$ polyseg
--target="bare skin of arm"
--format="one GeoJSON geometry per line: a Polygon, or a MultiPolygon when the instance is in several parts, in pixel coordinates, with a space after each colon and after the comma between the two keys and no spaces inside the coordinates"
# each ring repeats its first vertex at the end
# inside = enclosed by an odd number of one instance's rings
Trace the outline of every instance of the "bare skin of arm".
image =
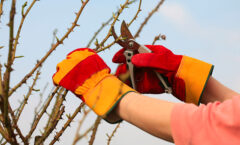
{"type": "Polygon", "coordinates": [[[149,97],[137,93],[131,92],[133,93],[128,93],[119,103],[116,109],[116,113],[124,120],[130,123],[151,134],[162,139],[173,142],[171,131],[170,123],[171,115],[172,108],[173,108],[175,103],[173,103],[149,97]]]}
{"type": "MultiPolygon", "coordinates": [[[[168,141],[173,142],[173,139],[171,131],[171,113],[173,108],[176,103],[166,101],[145,96],[137,93],[129,93],[121,100],[116,108],[115,112],[124,120],[155,136],[168,141]]],[[[234,96],[239,95],[239,94],[228,88],[224,86],[212,77],[210,77],[202,98],[202,103],[206,104],[209,102],[219,101],[222,102],[225,100],[230,99],[234,96]]]]}
{"type": "Polygon", "coordinates": [[[206,104],[210,102],[218,101],[222,102],[228,99],[230,99],[234,96],[238,96],[240,95],[236,92],[228,88],[212,77],[210,77],[206,87],[203,93],[202,100],[201,98],[201,103],[206,104]]]}

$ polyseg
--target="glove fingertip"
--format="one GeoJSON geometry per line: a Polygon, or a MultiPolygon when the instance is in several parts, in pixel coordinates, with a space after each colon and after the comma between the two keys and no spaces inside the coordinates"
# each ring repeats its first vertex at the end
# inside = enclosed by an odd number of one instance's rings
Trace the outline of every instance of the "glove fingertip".
{"type": "Polygon", "coordinates": [[[145,53],[141,54],[137,54],[132,57],[131,61],[135,66],[140,67],[145,67],[149,66],[149,62],[151,62],[150,59],[152,59],[154,54],[150,53],[145,53]]]}
{"type": "Polygon", "coordinates": [[[123,53],[124,53],[125,49],[123,49],[119,50],[114,56],[113,55],[112,62],[117,63],[125,63],[126,59],[123,53]]]}
{"type": "Polygon", "coordinates": [[[74,50],[67,54],[67,56],[68,56],[77,51],[81,51],[88,50],[90,52],[96,53],[93,49],[87,48],[78,48],[74,50]]]}
{"type": "Polygon", "coordinates": [[[144,45],[153,51],[155,53],[172,53],[171,50],[167,49],[165,46],[161,45],[144,45]]]}

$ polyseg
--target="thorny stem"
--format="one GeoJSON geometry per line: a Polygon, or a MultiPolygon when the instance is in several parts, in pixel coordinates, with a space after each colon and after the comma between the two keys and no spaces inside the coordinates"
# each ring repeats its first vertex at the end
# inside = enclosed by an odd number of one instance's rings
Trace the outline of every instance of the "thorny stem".
{"type": "Polygon", "coordinates": [[[135,21],[137,17],[141,10],[141,6],[142,0],[139,1],[139,6],[137,12],[133,18],[128,25],[129,27],[134,21],[134,19],[135,21]]]}
{"type": "Polygon", "coordinates": [[[0,5],[0,23],[1,21],[1,17],[3,13],[3,6],[4,0],[1,0],[0,5]]]}
{"type": "MultiPolygon", "coordinates": [[[[1,110],[3,110],[3,90],[4,92],[3,88],[2,75],[2,66],[0,63],[0,104],[1,108],[0,106],[1,110]]],[[[2,120],[2,122],[3,122],[3,121],[2,120]]]]}
{"type": "Polygon", "coordinates": [[[53,140],[51,141],[49,145],[53,145],[56,141],[58,141],[60,137],[68,126],[70,126],[70,124],[72,121],[80,111],[83,106],[83,104],[80,104],[78,108],[76,108],[75,112],[70,116],[69,116],[67,121],[59,132],[55,135],[53,140]]]}
{"type": "Polygon", "coordinates": [[[18,113],[16,119],[16,121],[18,121],[20,116],[21,116],[21,114],[24,108],[28,101],[30,95],[31,95],[34,88],[34,86],[35,86],[40,74],[40,70],[38,70],[34,79],[33,78],[33,82],[31,86],[28,91],[27,95],[23,97],[25,98],[24,99],[20,106],[21,107],[17,107],[19,108],[18,113]]]}
{"type": "Polygon", "coordinates": [[[161,34],[160,34],[156,36],[155,36],[153,41],[152,44],[153,46],[155,44],[157,40],[161,40],[160,39],[161,34]]]}
{"type": "MultiPolygon", "coordinates": [[[[34,113],[35,111],[33,121],[31,122],[34,122],[38,116],[38,115],[43,108],[44,108],[44,104],[47,104],[48,100],[53,94],[55,91],[55,93],[58,92],[58,93],[61,92],[60,88],[62,87],[57,87],[56,89],[55,85],[51,90],[49,94],[47,95],[48,97],[44,100],[43,105],[37,107],[36,106],[34,113]],[[39,107],[39,109],[37,108],[39,107]]],[[[33,124],[32,125],[33,127],[33,124]]]]}
{"type": "MultiPolygon", "coordinates": [[[[38,111],[41,106],[43,101],[42,102],[43,98],[43,95],[45,92],[48,86],[48,82],[44,87],[43,90],[39,95],[40,100],[39,100],[38,104],[35,108],[34,110],[35,114],[36,115],[38,111]]],[[[51,90],[50,92],[52,92],[51,90]]]]}
{"type": "Polygon", "coordinates": [[[57,41],[47,53],[42,58],[40,61],[38,61],[34,68],[22,79],[19,83],[10,90],[9,95],[9,96],[13,95],[11,94],[17,90],[15,89],[17,89],[24,83],[28,80],[31,75],[35,72],[37,68],[41,66],[44,61],[45,63],[45,61],[54,50],[61,44],[63,44],[63,42],[67,37],[68,39],[69,34],[73,31],[76,26],[80,26],[77,23],[79,18],[82,13],[83,10],[89,1],[90,0],[87,0],[83,2],[81,7],[79,11],[78,12],[77,14],[76,12],[76,17],[73,23],[72,24],[72,25],[60,40],[57,40],[57,41]]]}
{"type": "Polygon", "coordinates": [[[18,144],[12,126],[11,121],[8,115],[8,104],[9,104],[8,100],[9,96],[10,80],[10,75],[12,70],[11,65],[12,67],[12,61],[11,61],[13,49],[14,33],[14,24],[16,0],[12,0],[11,9],[10,11],[9,24],[8,24],[10,29],[9,30],[9,43],[8,58],[6,66],[6,70],[4,74],[4,78],[3,95],[3,110],[2,110],[4,118],[4,124],[7,129],[9,135],[11,139],[10,143],[15,145],[18,144]]]}
{"type": "Polygon", "coordinates": [[[102,31],[104,27],[108,25],[113,19],[113,17],[112,17],[110,18],[106,21],[107,22],[102,23],[101,27],[96,31],[91,39],[88,43],[86,47],[87,48],[89,48],[92,43],[95,39],[98,34],[102,31]]]}
{"type": "Polygon", "coordinates": [[[60,107],[60,109],[53,120],[51,120],[51,126],[48,127],[45,131],[40,138],[39,137],[37,141],[36,139],[35,145],[41,145],[46,139],[50,134],[56,127],[60,119],[61,119],[64,112],[65,107],[63,105],[61,109],[60,107]]]}
{"type": "Polygon", "coordinates": [[[143,28],[147,23],[154,13],[158,11],[158,10],[165,0],[160,0],[160,1],[156,6],[149,14],[145,19],[143,22],[134,36],[134,38],[140,37],[139,36],[139,35],[143,28]]]}
{"type": "Polygon", "coordinates": [[[121,7],[117,13],[116,17],[115,14],[113,17],[114,19],[112,23],[111,22],[111,26],[109,30],[107,35],[97,47],[96,49],[95,47],[95,50],[98,50],[98,48],[104,46],[104,44],[112,34],[110,33],[112,33],[112,29],[118,19],[118,18],[122,12],[126,7],[129,3],[129,0],[126,0],[124,4],[122,5],[121,6],[121,7]]]}
{"type": "MultiPolygon", "coordinates": [[[[42,135],[36,143],[36,144],[40,144],[43,143],[50,134],[54,129],[57,125],[60,119],[62,119],[62,116],[64,112],[63,100],[64,101],[66,96],[68,92],[66,89],[63,94],[59,92],[56,98],[56,101],[54,106],[53,107],[51,115],[50,115],[47,123],[45,129],[44,127],[44,131],[42,135]]],[[[61,90],[64,90],[62,87],[61,90]]]]}
{"type": "MultiPolygon", "coordinates": [[[[107,25],[112,21],[114,17],[110,17],[106,22],[102,23],[101,27],[94,33],[94,35],[88,43],[87,47],[86,45],[87,48],[90,47],[91,44],[96,37],[106,25],[107,25]]],[[[137,18],[138,12],[135,16],[135,17],[131,22],[131,23],[137,18]]],[[[140,13],[141,9],[140,11],[141,1],[143,0],[140,0],[139,11],[140,13]]],[[[114,15],[118,14],[119,10],[117,10],[117,11],[114,15]]],[[[135,0],[130,3],[132,3],[136,1],[137,0],[135,0]]],[[[109,48],[111,46],[113,46],[111,45],[108,47],[106,48],[109,48]]],[[[112,43],[114,44],[116,42],[112,43]]]]}
{"type": "Polygon", "coordinates": [[[13,122],[13,126],[14,124],[13,128],[15,128],[18,134],[25,145],[28,145],[28,143],[22,133],[20,129],[17,124],[17,121],[15,117],[14,113],[11,108],[9,104],[9,109],[13,122]]]}
{"type": "Polygon", "coordinates": [[[45,131],[48,130],[49,127],[51,127],[51,123],[56,119],[56,117],[58,114],[62,105],[63,101],[64,101],[66,96],[68,92],[66,89],[63,94],[61,93],[64,89],[65,88],[61,88],[61,89],[57,96],[56,95],[56,100],[52,110],[51,115],[50,115],[45,128],[45,131]]]}
{"type": "Polygon", "coordinates": [[[110,145],[110,143],[115,134],[117,130],[120,126],[120,123],[118,123],[109,137],[109,135],[107,135],[108,137],[108,141],[107,145],[110,145]]]}
{"type": "Polygon", "coordinates": [[[92,131],[93,127],[92,125],[91,127],[90,127],[82,134],[78,135],[76,139],[74,140],[73,145],[75,145],[77,142],[78,141],[82,139],[84,137],[86,137],[89,132],[92,131]],[[76,142],[75,143],[75,141],[76,141],[76,142]]]}
{"type": "Polygon", "coordinates": [[[34,121],[32,126],[27,136],[26,137],[27,142],[36,128],[38,124],[38,123],[43,115],[46,111],[46,110],[48,107],[52,99],[56,93],[59,88],[60,87],[56,87],[52,94],[48,99],[48,100],[44,106],[42,110],[35,120],[34,121]]]}
{"type": "Polygon", "coordinates": [[[113,45],[119,40],[121,39],[121,36],[118,37],[118,38],[106,46],[101,48],[101,49],[96,50],[97,54],[98,53],[105,50],[109,48],[113,45]]]}
{"type": "MultiPolygon", "coordinates": [[[[109,48],[113,45],[119,40],[121,39],[121,34],[118,38],[106,46],[104,47],[103,48],[101,44],[99,45],[100,47],[99,49],[98,47],[93,50],[96,50],[97,54],[98,53],[105,50],[109,48]]],[[[129,27],[134,21],[134,19],[135,21],[137,17],[141,10],[141,2],[143,1],[140,0],[138,9],[135,15],[128,25],[129,27]]],[[[114,25],[110,28],[111,34],[112,32],[112,28],[114,25]]],[[[134,2],[136,1],[131,1],[134,2]]]]}
{"type": "Polygon", "coordinates": [[[8,134],[4,129],[0,123],[0,133],[5,140],[9,142],[11,141],[11,140],[8,134]]]}
{"type": "Polygon", "coordinates": [[[76,132],[74,140],[72,144],[73,145],[74,145],[81,139],[80,135],[81,136],[79,133],[80,130],[83,123],[91,110],[90,109],[86,111],[85,110],[83,117],[82,118],[79,122],[76,132]]]}
{"type": "Polygon", "coordinates": [[[91,137],[89,141],[89,145],[93,145],[93,143],[95,139],[96,133],[101,121],[101,117],[99,116],[98,115],[95,121],[94,126],[94,128],[93,126],[91,137]]]}
{"type": "MultiPolygon", "coordinates": [[[[11,61],[14,62],[16,50],[18,43],[18,41],[20,37],[20,35],[24,21],[26,17],[30,11],[37,0],[33,0],[31,4],[28,8],[25,13],[22,14],[22,18],[19,26],[18,29],[15,39],[14,45],[13,48],[13,52],[11,60],[12,59],[11,61]]],[[[23,11],[23,10],[26,5],[22,7],[22,13],[23,11]]]]}

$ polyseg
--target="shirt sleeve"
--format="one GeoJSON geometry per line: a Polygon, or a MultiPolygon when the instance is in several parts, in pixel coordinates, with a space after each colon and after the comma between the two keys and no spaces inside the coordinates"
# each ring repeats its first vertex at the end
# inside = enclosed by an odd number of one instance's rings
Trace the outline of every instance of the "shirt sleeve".
{"type": "Polygon", "coordinates": [[[223,103],[217,102],[211,103],[204,105],[196,106],[192,104],[177,104],[173,109],[171,116],[171,126],[172,134],[174,141],[176,145],[240,145],[240,95],[232,98],[234,99],[224,101],[223,103]]]}

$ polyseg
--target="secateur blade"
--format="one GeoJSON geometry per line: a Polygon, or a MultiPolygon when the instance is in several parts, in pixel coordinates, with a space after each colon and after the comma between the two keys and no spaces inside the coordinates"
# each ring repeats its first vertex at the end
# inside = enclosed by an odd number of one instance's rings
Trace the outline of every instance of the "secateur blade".
{"type": "Polygon", "coordinates": [[[116,42],[117,43],[124,48],[128,47],[127,46],[126,42],[122,41],[121,38],[118,37],[115,31],[114,25],[112,28],[112,34],[116,42]]]}
{"type": "MultiPolygon", "coordinates": [[[[134,66],[131,61],[131,57],[132,58],[134,54],[139,53],[151,53],[152,51],[148,48],[145,46],[138,43],[134,40],[134,38],[129,30],[127,25],[125,21],[123,21],[121,25],[121,37],[124,39],[120,40],[117,40],[118,38],[113,27],[112,32],[113,36],[118,44],[125,48],[124,55],[126,57],[126,61],[130,75],[131,83],[133,88],[136,89],[137,89],[136,87],[134,73],[134,66]]],[[[172,89],[167,80],[164,76],[156,71],[154,71],[160,81],[160,84],[164,89],[166,93],[172,93],[172,89]]]]}
{"type": "Polygon", "coordinates": [[[122,24],[121,25],[121,33],[122,37],[127,39],[127,40],[131,39],[135,39],[134,38],[129,30],[127,25],[125,21],[123,20],[122,24]]]}
{"type": "Polygon", "coordinates": [[[127,25],[125,21],[123,21],[121,25],[121,30],[120,28],[121,34],[120,38],[117,34],[116,34],[114,26],[113,25],[111,32],[112,30],[112,34],[116,42],[117,43],[121,46],[126,49],[133,49],[137,50],[137,49],[139,46],[139,44],[133,44],[137,42],[134,41],[134,39],[130,31],[129,30],[127,25]]]}
{"type": "Polygon", "coordinates": [[[133,39],[133,37],[129,30],[128,29],[127,25],[124,20],[121,25],[121,37],[123,38],[119,38],[115,32],[115,30],[113,26],[112,29],[112,34],[116,42],[125,49],[124,54],[130,75],[131,83],[133,88],[136,89],[134,73],[134,66],[131,61],[131,59],[134,54],[134,53],[133,49],[129,48],[131,47],[129,44],[129,39],[133,39]]]}

